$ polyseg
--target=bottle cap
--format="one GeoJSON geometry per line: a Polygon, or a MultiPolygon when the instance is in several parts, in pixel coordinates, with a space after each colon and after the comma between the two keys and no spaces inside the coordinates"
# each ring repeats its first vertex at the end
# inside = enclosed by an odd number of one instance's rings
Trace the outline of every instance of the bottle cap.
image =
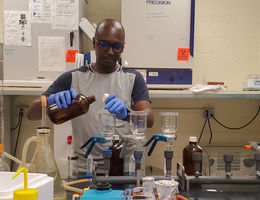
{"type": "Polygon", "coordinates": [[[27,169],[24,167],[21,168],[21,169],[17,171],[13,177],[13,179],[17,176],[23,171],[24,173],[24,189],[19,189],[14,191],[13,194],[13,199],[16,200],[36,200],[38,197],[38,190],[34,189],[32,189],[28,188],[27,175],[27,169]]]}
{"type": "Polygon", "coordinates": [[[4,152],[3,151],[3,146],[4,145],[0,144],[0,153],[4,152]]]}
{"type": "Polygon", "coordinates": [[[106,99],[109,95],[108,93],[104,93],[103,98],[104,99],[102,99],[104,103],[106,99]]]}
{"type": "Polygon", "coordinates": [[[114,140],[119,140],[119,135],[113,135],[114,140]]]}
{"type": "Polygon", "coordinates": [[[92,179],[92,175],[88,174],[84,177],[87,179],[92,179]]]}
{"type": "Polygon", "coordinates": [[[189,142],[197,142],[197,137],[195,136],[190,136],[189,138],[189,142]]]}
{"type": "Polygon", "coordinates": [[[102,152],[106,154],[108,153],[112,153],[112,150],[103,150],[102,152]]]}

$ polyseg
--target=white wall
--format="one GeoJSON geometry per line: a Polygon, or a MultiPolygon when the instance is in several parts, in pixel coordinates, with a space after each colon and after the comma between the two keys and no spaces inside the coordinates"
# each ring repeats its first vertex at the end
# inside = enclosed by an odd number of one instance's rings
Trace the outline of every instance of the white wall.
{"type": "Polygon", "coordinates": [[[194,83],[203,83],[203,81],[224,81],[229,90],[242,90],[242,82],[248,74],[253,74],[260,73],[260,1],[256,0],[200,0],[196,2],[196,13],[195,36],[195,62],[193,72],[194,83]]]}

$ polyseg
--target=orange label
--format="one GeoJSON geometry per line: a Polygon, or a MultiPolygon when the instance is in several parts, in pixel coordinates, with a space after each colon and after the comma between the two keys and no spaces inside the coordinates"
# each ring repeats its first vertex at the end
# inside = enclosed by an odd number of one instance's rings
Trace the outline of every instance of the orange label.
{"type": "Polygon", "coordinates": [[[78,53],[78,50],[73,50],[69,49],[68,51],[67,49],[66,56],[66,62],[68,62],[75,63],[76,53],[78,53]]]}
{"type": "Polygon", "coordinates": [[[177,62],[178,61],[188,61],[189,60],[190,50],[189,48],[178,48],[177,62]]]}

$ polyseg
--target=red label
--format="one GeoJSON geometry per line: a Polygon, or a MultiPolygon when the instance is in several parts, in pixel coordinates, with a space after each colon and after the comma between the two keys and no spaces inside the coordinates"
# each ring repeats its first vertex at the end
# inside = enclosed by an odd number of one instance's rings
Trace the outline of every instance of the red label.
{"type": "Polygon", "coordinates": [[[178,48],[177,62],[178,61],[188,61],[189,60],[190,50],[189,48],[178,48]]]}
{"type": "Polygon", "coordinates": [[[71,49],[67,50],[66,55],[66,62],[76,63],[75,62],[76,55],[78,52],[78,50],[69,50],[71,49]]]}

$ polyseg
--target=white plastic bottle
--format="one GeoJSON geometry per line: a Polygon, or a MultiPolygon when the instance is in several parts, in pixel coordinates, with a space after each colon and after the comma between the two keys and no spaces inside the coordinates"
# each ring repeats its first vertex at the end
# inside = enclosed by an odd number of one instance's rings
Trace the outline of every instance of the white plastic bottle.
{"type": "Polygon", "coordinates": [[[87,163],[86,174],[86,179],[92,179],[93,165],[93,158],[90,154],[87,159],[87,163]]]}

